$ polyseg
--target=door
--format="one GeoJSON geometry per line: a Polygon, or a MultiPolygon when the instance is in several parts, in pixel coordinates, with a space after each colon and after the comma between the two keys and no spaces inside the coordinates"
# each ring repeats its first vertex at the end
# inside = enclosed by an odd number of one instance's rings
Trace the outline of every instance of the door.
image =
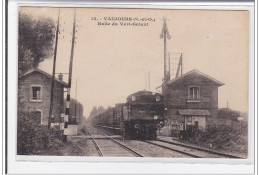
{"type": "Polygon", "coordinates": [[[36,111],[35,114],[35,120],[36,124],[41,124],[41,111],[36,111]]]}
{"type": "Polygon", "coordinates": [[[199,127],[199,123],[200,122],[196,121],[194,123],[195,127],[194,125],[195,131],[197,131],[199,127]]]}
{"type": "Polygon", "coordinates": [[[188,137],[190,137],[192,134],[192,127],[193,129],[192,125],[186,125],[186,132],[188,137]]]}

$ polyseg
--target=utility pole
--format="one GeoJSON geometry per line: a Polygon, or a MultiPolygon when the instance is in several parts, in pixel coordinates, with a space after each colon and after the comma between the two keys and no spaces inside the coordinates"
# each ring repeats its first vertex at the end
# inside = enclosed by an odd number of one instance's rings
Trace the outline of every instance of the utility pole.
{"type": "Polygon", "coordinates": [[[169,81],[171,79],[170,76],[171,78],[171,73],[170,60],[170,52],[168,53],[168,57],[169,71],[169,81]]]}
{"type": "Polygon", "coordinates": [[[167,51],[167,42],[166,38],[169,39],[171,39],[171,37],[169,33],[166,21],[166,18],[163,18],[163,26],[162,31],[160,35],[160,38],[163,38],[164,44],[164,80],[166,77],[166,73],[167,69],[166,67],[167,51]]]}
{"type": "Polygon", "coordinates": [[[60,10],[59,8],[58,14],[58,18],[56,32],[56,38],[54,52],[53,68],[52,78],[51,85],[51,89],[50,104],[49,116],[48,123],[48,128],[50,128],[51,124],[52,114],[53,116],[52,112],[53,114],[53,102],[54,90],[55,74],[56,64],[57,48],[58,42],[59,26],[60,10]]]}
{"type": "MultiPolygon", "coordinates": [[[[164,75],[162,89],[162,95],[165,95],[163,96],[167,97],[168,93],[167,78],[167,67],[166,63],[167,55],[167,40],[165,39],[170,39],[171,37],[169,33],[166,21],[166,18],[163,18],[163,26],[162,31],[160,35],[161,40],[163,37],[164,45],[164,75]]],[[[168,100],[169,99],[165,98],[164,99],[164,115],[165,117],[169,114],[167,114],[168,106],[168,100]]]]}
{"type": "Polygon", "coordinates": [[[70,93],[71,89],[72,75],[73,58],[74,52],[75,36],[76,19],[76,9],[74,9],[74,17],[73,26],[72,41],[71,54],[70,58],[69,75],[68,83],[67,96],[66,108],[65,115],[64,130],[63,137],[63,141],[65,142],[67,141],[68,127],[69,116],[70,104],[70,93]]]}
{"type": "Polygon", "coordinates": [[[75,97],[75,124],[77,120],[77,81],[76,79],[76,84],[75,97]]]}
{"type": "Polygon", "coordinates": [[[181,77],[183,74],[183,63],[182,52],[181,55],[181,77]]]}
{"type": "Polygon", "coordinates": [[[176,74],[176,78],[175,76],[176,79],[179,75],[180,70],[181,68],[181,77],[183,73],[183,69],[182,58],[182,54],[181,54],[178,66],[176,74]]]}

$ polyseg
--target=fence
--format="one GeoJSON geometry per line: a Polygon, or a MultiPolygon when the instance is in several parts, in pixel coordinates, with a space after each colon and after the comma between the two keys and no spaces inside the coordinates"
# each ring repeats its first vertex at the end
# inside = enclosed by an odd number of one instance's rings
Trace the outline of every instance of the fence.
{"type": "Polygon", "coordinates": [[[241,121],[236,120],[224,119],[220,118],[222,119],[217,119],[216,122],[209,124],[207,124],[207,129],[214,128],[226,128],[228,127],[233,130],[240,131],[247,130],[248,126],[248,122],[243,120],[241,121]]]}

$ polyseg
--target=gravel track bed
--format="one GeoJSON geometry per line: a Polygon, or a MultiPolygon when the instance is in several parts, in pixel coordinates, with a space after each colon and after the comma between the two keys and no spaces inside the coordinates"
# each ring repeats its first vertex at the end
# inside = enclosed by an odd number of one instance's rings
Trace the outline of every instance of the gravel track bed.
{"type": "Polygon", "coordinates": [[[175,149],[180,151],[189,153],[193,155],[198,156],[202,158],[222,158],[223,156],[218,155],[209,153],[204,151],[196,150],[198,149],[189,148],[182,146],[175,145],[153,140],[155,141],[151,141],[151,143],[153,143],[165,146],[170,148],[175,149]]]}
{"type": "Polygon", "coordinates": [[[168,150],[164,148],[159,147],[151,144],[136,140],[125,140],[123,143],[127,146],[128,146],[132,149],[146,157],[164,157],[185,158],[189,158],[189,156],[176,152],[168,150]]]}
{"type": "MultiPolygon", "coordinates": [[[[159,136],[156,138],[163,140],[179,144],[183,144],[185,145],[192,146],[204,149],[206,149],[210,150],[215,151],[226,154],[231,154],[236,156],[240,156],[246,158],[247,156],[245,155],[232,152],[225,151],[221,150],[216,150],[208,148],[207,148],[197,145],[185,142],[180,140],[180,141],[175,140],[171,137],[163,136],[159,136]]],[[[227,158],[225,157],[216,155],[209,153],[208,154],[208,158],[227,158]]]]}
{"type": "MultiPolygon", "coordinates": [[[[185,158],[190,158],[187,155],[176,152],[163,148],[140,141],[136,140],[125,140],[124,142],[120,139],[116,139],[135,151],[141,154],[145,157],[166,157],[185,158]]],[[[113,132],[108,130],[101,127],[95,127],[95,128],[108,135],[113,135],[113,132]]]]}
{"type": "Polygon", "coordinates": [[[103,139],[96,139],[96,141],[100,148],[105,158],[106,157],[135,157],[135,155],[134,155],[128,151],[118,145],[112,141],[111,140],[103,139]]]}
{"type": "Polygon", "coordinates": [[[90,135],[91,133],[92,136],[99,135],[103,135],[91,127],[87,127],[88,133],[87,131],[86,135],[90,135]],[[90,134],[89,133],[90,131],[90,134]]]}
{"type": "Polygon", "coordinates": [[[93,141],[90,139],[86,139],[88,146],[87,150],[88,154],[88,156],[91,156],[100,157],[97,151],[95,146],[94,145],[93,141]]]}
{"type": "MultiPolygon", "coordinates": [[[[104,157],[135,157],[135,155],[134,155],[120,146],[109,139],[95,139],[102,152],[104,157]]],[[[97,131],[100,131],[109,136],[110,136],[113,134],[111,133],[105,129],[98,127],[93,127],[95,128],[89,127],[87,128],[93,137],[103,135],[97,131]]],[[[121,141],[120,139],[116,139],[116,140],[121,141]]]]}

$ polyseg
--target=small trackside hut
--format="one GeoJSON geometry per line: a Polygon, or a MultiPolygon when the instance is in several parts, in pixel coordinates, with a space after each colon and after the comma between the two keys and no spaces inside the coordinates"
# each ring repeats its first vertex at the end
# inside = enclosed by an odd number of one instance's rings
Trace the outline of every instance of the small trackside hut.
{"type": "MultiPolygon", "coordinates": [[[[25,73],[22,77],[19,83],[21,84],[20,93],[22,98],[20,100],[23,105],[23,110],[32,112],[36,112],[37,122],[39,124],[46,125],[48,124],[50,105],[50,96],[52,75],[49,74],[39,69],[35,68],[25,73]]],[[[53,113],[51,120],[51,124],[56,124],[58,125],[61,121],[61,116],[64,111],[64,88],[67,88],[67,84],[62,80],[62,76],[60,74],[59,79],[55,78],[54,86],[53,113]]]]}
{"type": "Polygon", "coordinates": [[[172,129],[172,135],[182,137],[191,134],[197,130],[205,131],[208,125],[212,124],[216,121],[218,109],[218,87],[224,85],[223,83],[197,70],[193,70],[176,78],[168,81],[164,83],[163,88],[163,95],[168,97],[164,103],[167,110],[168,127],[172,129]]]}

